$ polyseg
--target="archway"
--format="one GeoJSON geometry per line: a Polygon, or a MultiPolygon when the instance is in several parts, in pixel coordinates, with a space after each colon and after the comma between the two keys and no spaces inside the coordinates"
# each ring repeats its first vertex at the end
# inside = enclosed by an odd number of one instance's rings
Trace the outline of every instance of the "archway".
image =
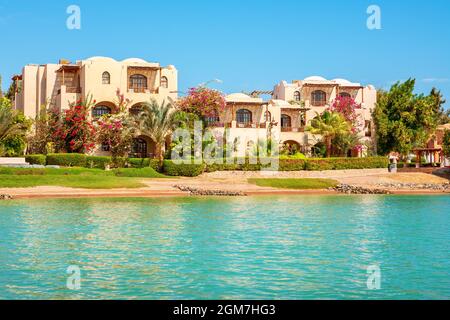
{"type": "Polygon", "coordinates": [[[155,156],[155,144],[153,140],[146,136],[142,135],[135,138],[132,143],[130,157],[133,158],[154,158],[155,156]]]}
{"type": "Polygon", "coordinates": [[[302,145],[298,142],[293,140],[288,140],[283,142],[283,153],[287,154],[288,155],[294,155],[303,151],[302,145]]]}
{"type": "Polygon", "coordinates": [[[98,103],[92,108],[92,118],[97,119],[95,118],[99,118],[102,116],[106,114],[110,114],[114,112],[115,112],[116,107],[114,103],[112,102],[107,101],[103,101],[98,103]]]}

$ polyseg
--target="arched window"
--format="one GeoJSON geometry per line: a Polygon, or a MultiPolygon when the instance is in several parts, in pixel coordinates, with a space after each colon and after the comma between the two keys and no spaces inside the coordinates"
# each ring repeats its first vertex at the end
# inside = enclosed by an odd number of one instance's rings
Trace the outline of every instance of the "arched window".
{"type": "Polygon", "coordinates": [[[106,85],[110,84],[110,73],[105,71],[104,73],[103,71],[102,78],[102,84],[106,84],[106,85]]]}
{"type": "Polygon", "coordinates": [[[111,113],[111,109],[109,107],[101,105],[97,105],[99,106],[95,106],[92,110],[92,117],[94,118],[98,118],[106,114],[110,114],[111,113]]]}
{"type": "Polygon", "coordinates": [[[130,89],[134,90],[136,92],[143,92],[148,88],[147,77],[143,76],[145,75],[137,74],[135,74],[130,76],[130,89]]]}
{"type": "Polygon", "coordinates": [[[345,92],[342,92],[338,95],[342,98],[351,98],[351,95],[349,93],[345,92]]]}
{"type": "Polygon", "coordinates": [[[290,128],[291,126],[291,117],[285,114],[282,114],[281,117],[281,127],[284,128],[290,128]]]}
{"type": "Polygon", "coordinates": [[[166,88],[168,88],[168,78],[164,76],[162,77],[161,78],[161,87],[166,88]]]}
{"type": "Polygon", "coordinates": [[[143,109],[142,105],[138,105],[140,104],[136,105],[135,105],[130,108],[129,111],[131,115],[137,116],[141,113],[143,109]]]}
{"type": "Polygon", "coordinates": [[[324,106],[326,103],[326,94],[325,92],[320,90],[315,90],[317,91],[312,92],[311,97],[311,104],[314,106],[324,106]]]}
{"type": "Polygon", "coordinates": [[[268,111],[266,111],[264,115],[264,122],[270,122],[271,120],[271,113],[268,111]]]}
{"type": "Polygon", "coordinates": [[[220,122],[220,118],[216,111],[212,115],[206,116],[204,119],[205,121],[205,125],[208,127],[216,125],[220,122]]]}
{"type": "Polygon", "coordinates": [[[242,124],[247,125],[251,124],[252,120],[252,112],[246,109],[241,109],[237,111],[236,116],[236,120],[238,124],[242,124]]]}
{"type": "Polygon", "coordinates": [[[147,142],[142,138],[137,138],[133,140],[132,149],[132,153],[134,157],[141,158],[146,158],[147,156],[147,142]]]}
{"type": "Polygon", "coordinates": [[[294,94],[294,101],[301,101],[301,95],[299,91],[295,91],[294,94]]]}
{"type": "Polygon", "coordinates": [[[105,152],[109,152],[110,150],[110,144],[106,142],[103,142],[101,146],[101,150],[105,152]]]}

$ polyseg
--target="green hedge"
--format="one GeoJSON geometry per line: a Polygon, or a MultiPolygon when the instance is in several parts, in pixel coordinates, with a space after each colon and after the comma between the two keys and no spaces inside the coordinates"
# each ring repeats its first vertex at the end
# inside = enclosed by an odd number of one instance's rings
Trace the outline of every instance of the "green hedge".
{"type": "Polygon", "coordinates": [[[86,167],[88,168],[105,169],[107,165],[110,165],[111,163],[111,157],[105,156],[87,156],[86,159],[86,167]]]}
{"type": "Polygon", "coordinates": [[[159,172],[161,170],[158,159],[140,158],[129,158],[128,160],[128,164],[129,164],[131,168],[141,168],[150,167],[159,172]]]}
{"type": "Polygon", "coordinates": [[[365,158],[334,158],[308,159],[304,161],[305,170],[310,171],[338,170],[359,169],[386,168],[388,167],[389,161],[386,157],[367,157],[365,158]]]}
{"type": "Polygon", "coordinates": [[[29,155],[25,156],[25,161],[30,164],[35,165],[46,165],[46,156],[44,155],[39,154],[37,155],[29,155]]]}
{"type": "MultiPolygon", "coordinates": [[[[225,171],[260,171],[264,166],[261,162],[265,164],[269,159],[253,164],[249,158],[243,159],[234,159],[233,163],[227,163],[226,159],[223,164],[198,165],[191,164],[176,165],[170,160],[165,160],[163,168],[159,168],[159,161],[156,159],[121,158],[115,166],[118,167],[128,166],[132,168],[143,168],[150,167],[159,172],[164,172],[172,176],[197,176],[204,172],[225,171]]],[[[281,158],[279,161],[279,171],[301,171],[305,170],[310,171],[336,170],[355,169],[388,168],[389,160],[385,157],[369,157],[365,158],[323,158],[291,159],[281,158]]],[[[26,156],[26,161],[31,164],[50,165],[58,165],[68,167],[81,167],[105,169],[105,166],[112,163],[111,157],[101,156],[88,156],[81,154],[51,154],[47,155],[34,155],[26,156]]]]}
{"type": "MultiPolygon", "coordinates": [[[[336,170],[355,169],[387,168],[389,163],[388,159],[384,157],[368,157],[364,158],[321,158],[317,159],[313,158],[303,159],[279,159],[279,171],[301,171],[305,170],[310,171],[336,170]]],[[[208,165],[206,169],[207,172],[221,171],[260,171],[264,166],[259,163],[251,165],[247,159],[244,164],[237,164],[236,162],[233,164],[216,164],[208,165]]]]}
{"type": "Polygon", "coordinates": [[[201,174],[205,171],[205,164],[176,164],[172,162],[174,161],[168,160],[164,160],[163,170],[166,175],[173,176],[195,177],[200,175],[201,174]]]}
{"type": "Polygon", "coordinates": [[[56,165],[68,167],[84,167],[86,166],[86,162],[87,156],[83,154],[78,154],[72,153],[74,154],[48,154],[47,157],[47,165],[56,165]]]}

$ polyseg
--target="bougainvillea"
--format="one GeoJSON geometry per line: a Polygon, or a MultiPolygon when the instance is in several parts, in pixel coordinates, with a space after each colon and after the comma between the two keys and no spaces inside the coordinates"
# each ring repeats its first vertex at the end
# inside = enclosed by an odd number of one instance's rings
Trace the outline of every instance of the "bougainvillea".
{"type": "Polygon", "coordinates": [[[55,120],[53,126],[52,138],[55,142],[58,148],[70,153],[87,153],[91,151],[95,148],[95,140],[96,130],[89,117],[91,106],[96,103],[89,97],[85,100],[80,100],[75,103],[70,104],[69,109],[64,111],[61,113],[55,113],[55,120]]]}
{"type": "Polygon", "coordinates": [[[345,119],[352,125],[352,132],[358,132],[362,126],[361,117],[356,113],[356,109],[361,108],[361,105],[357,103],[353,98],[349,97],[344,97],[338,96],[334,101],[331,106],[328,110],[331,112],[336,112],[342,114],[345,119]]]}
{"type": "Polygon", "coordinates": [[[106,114],[94,121],[97,133],[96,140],[98,144],[108,147],[113,159],[126,156],[130,151],[132,142],[135,135],[136,127],[135,119],[128,113],[128,105],[132,102],[117,90],[116,93],[117,98],[113,110],[113,114],[106,114]]]}
{"type": "Polygon", "coordinates": [[[195,114],[203,118],[206,117],[215,116],[221,113],[225,109],[226,105],[225,97],[220,91],[200,86],[200,87],[193,88],[189,89],[188,95],[180,100],[177,104],[178,108],[182,111],[195,114]]]}

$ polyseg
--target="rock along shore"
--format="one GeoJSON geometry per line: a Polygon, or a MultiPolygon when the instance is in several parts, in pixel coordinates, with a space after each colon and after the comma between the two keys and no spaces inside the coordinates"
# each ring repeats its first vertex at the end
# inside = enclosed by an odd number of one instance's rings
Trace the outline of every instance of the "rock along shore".
{"type": "Polygon", "coordinates": [[[175,185],[174,188],[176,188],[184,192],[189,192],[190,195],[199,196],[247,196],[247,194],[240,192],[221,190],[206,190],[194,188],[186,186],[179,185],[175,185]]]}
{"type": "Polygon", "coordinates": [[[391,193],[387,190],[381,189],[372,189],[356,186],[344,184],[340,184],[340,185],[330,189],[340,193],[351,194],[389,194],[391,193]]]}

